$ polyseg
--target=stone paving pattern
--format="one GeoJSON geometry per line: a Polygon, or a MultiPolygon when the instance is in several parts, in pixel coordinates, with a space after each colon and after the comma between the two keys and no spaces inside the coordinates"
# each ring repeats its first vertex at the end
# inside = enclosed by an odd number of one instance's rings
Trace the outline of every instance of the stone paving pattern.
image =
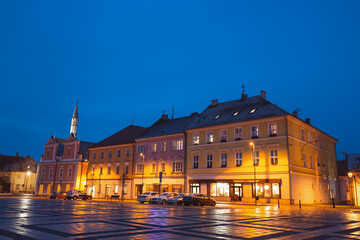
{"type": "Polygon", "coordinates": [[[220,204],[216,207],[168,206],[151,205],[127,202],[75,201],[56,200],[29,198],[1,197],[0,202],[0,239],[151,239],[300,239],[360,239],[360,215],[358,211],[311,207],[300,209],[285,206],[279,209],[274,206],[255,206],[220,204]]]}

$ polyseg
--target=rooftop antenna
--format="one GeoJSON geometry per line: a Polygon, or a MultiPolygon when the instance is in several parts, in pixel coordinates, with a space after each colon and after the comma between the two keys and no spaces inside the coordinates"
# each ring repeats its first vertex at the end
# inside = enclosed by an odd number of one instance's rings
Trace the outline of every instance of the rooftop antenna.
{"type": "Polygon", "coordinates": [[[133,108],[132,121],[132,125],[134,125],[134,108],[133,108]]]}
{"type": "Polygon", "coordinates": [[[241,87],[243,90],[242,89],[241,99],[245,99],[247,96],[247,94],[245,94],[245,87],[243,83],[241,87]]]}
{"type": "Polygon", "coordinates": [[[175,112],[174,111],[174,104],[172,107],[172,117],[171,117],[173,120],[175,112]]]}

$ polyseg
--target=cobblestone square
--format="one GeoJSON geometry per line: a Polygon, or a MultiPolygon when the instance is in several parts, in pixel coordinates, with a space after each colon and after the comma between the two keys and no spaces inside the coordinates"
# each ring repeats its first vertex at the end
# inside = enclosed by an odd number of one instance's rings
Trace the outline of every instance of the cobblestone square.
{"type": "Polygon", "coordinates": [[[32,198],[0,197],[0,239],[360,239],[360,213],[359,209],[343,208],[334,209],[327,207],[304,206],[301,210],[294,206],[283,206],[279,208],[275,206],[262,206],[240,205],[228,203],[220,203],[215,207],[196,207],[150,205],[131,202],[80,201],[51,200],[42,198],[32,198]]]}

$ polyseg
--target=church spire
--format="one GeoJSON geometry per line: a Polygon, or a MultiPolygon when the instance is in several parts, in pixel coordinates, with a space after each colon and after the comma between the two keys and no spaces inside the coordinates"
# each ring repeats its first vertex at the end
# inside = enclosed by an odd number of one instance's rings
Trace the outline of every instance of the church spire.
{"type": "Polygon", "coordinates": [[[79,121],[78,116],[78,104],[79,100],[77,100],[75,109],[73,115],[71,123],[70,135],[73,134],[76,139],[77,136],[77,131],[78,119],[79,121]]]}

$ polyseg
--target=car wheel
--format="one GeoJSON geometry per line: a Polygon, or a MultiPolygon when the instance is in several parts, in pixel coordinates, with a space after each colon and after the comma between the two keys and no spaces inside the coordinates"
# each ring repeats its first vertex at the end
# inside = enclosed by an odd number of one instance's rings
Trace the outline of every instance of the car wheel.
{"type": "Polygon", "coordinates": [[[55,199],[59,199],[58,195],[57,197],[56,195],[55,199]]]}
{"type": "Polygon", "coordinates": [[[197,206],[202,206],[201,202],[199,202],[201,201],[197,202],[197,206]]]}
{"type": "Polygon", "coordinates": [[[189,206],[189,204],[184,203],[184,206],[189,206]]]}
{"type": "Polygon", "coordinates": [[[142,204],[144,204],[144,202],[139,202],[142,204]]]}
{"type": "Polygon", "coordinates": [[[92,197],[90,196],[88,196],[88,200],[92,200],[92,197]]]}
{"type": "Polygon", "coordinates": [[[216,202],[214,200],[211,205],[211,206],[215,206],[216,204],[216,202]]]}
{"type": "Polygon", "coordinates": [[[182,202],[180,201],[176,203],[178,204],[176,205],[182,205],[182,202]]]}
{"type": "Polygon", "coordinates": [[[163,200],[162,203],[162,205],[165,205],[166,204],[166,200],[163,200]]]}
{"type": "Polygon", "coordinates": [[[74,196],[73,199],[76,200],[77,200],[77,196],[74,196]]]}

